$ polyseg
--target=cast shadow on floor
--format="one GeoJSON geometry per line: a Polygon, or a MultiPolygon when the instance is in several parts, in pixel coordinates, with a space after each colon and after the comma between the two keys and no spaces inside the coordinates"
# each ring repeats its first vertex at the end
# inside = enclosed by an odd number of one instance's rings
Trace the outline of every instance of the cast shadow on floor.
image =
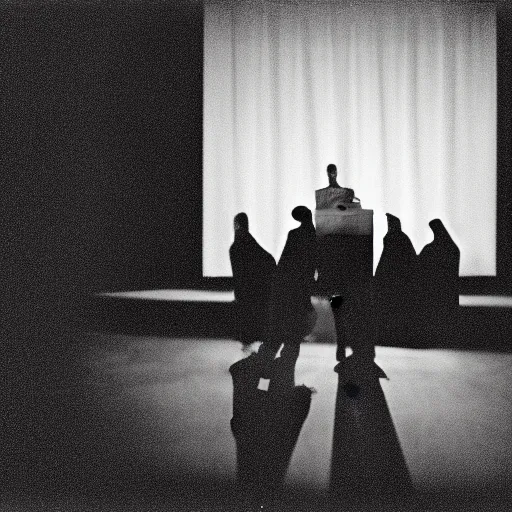
{"type": "Polygon", "coordinates": [[[362,362],[355,357],[349,357],[337,366],[338,380],[331,466],[330,495],[332,502],[353,510],[378,510],[395,509],[406,510],[411,505],[414,494],[412,482],[387,403],[379,379],[386,378],[386,374],[374,363],[362,362]]]}
{"type": "Polygon", "coordinates": [[[233,416],[231,420],[231,429],[236,443],[237,461],[237,501],[242,510],[278,509],[291,500],[284,485],[286,473],[301,430],[309,412],[313,390],[304,385],[296,386],[294,376],[296,359],[290,361],[282,357],[275,359],[269,379],[261,380],[255,353],[231,366],[230,370],[233,380],[233,416]]]}

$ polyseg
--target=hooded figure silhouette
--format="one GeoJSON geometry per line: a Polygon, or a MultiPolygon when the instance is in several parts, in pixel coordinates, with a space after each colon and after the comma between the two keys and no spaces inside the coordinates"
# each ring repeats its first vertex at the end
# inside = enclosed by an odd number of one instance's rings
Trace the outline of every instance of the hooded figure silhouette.
{"type": "Polygon", "coordinates": [[[414,306],[414,277],[417,267],[418,258],[414,248],[408,236],[402,231],[400,218],[386,212],[388,231],[383,240],[384,244],[382,254],[376,269],[374,282],[376,309],[378,313],[378,339],[381,344],[392,344],[396,341],[409,341],[412,336],[411,316],[414,306]]]}
{"type": "Polygon", "coordinates": [[[272,255],[263,249],[249,232],[248,216],[244,213],[238,213],[234,219],[235,239],[229,250],[230,259],[232,268],[235,298],[237,329],[236,337],[244,344],[249,344],[255,341],[263,340],[267,322],[268,304],[271,284],[276,267],[276,263],[272,255]]]}
{"type": "Polygon", "coordinates": [[[416,278],[417,293],[418,297],[417,304],[417,333],[419,343],[423,346],[444,341],[447,337],[451,336],[458,323],[459,292],[458,287],[460,256],[460,251],[440,219],[435,219],[428,223],[434,234],[434,240],[425,246],[418,256],[418,270],[416,278]]]}

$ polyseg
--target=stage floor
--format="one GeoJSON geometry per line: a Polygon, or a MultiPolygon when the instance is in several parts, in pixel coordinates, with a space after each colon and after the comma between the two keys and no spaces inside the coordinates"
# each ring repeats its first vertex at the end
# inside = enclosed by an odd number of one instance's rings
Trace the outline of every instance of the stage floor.
{"type": "MultiPolygon", "coordinates": [[[[104,293],[99,295],[109,297],[131,299],[164,301],[181,302],[232,302],[234,299],[234,291],[219,291],[176,289],[157,289],[155,290],[145,290],[104,293]]],[[[459,295],[459,306],[488,307],[499,307],[512,308],[512,297],[504,296],[474,295],[459,295]]]]}
{"type": "MultiPolygon", "coordinates": [[[[91,329],[95,331],[139,335],[149,335],[214,338],[221,339],[235,337],[234,327],[236,323],[233,292],[181,289],[161,289],[105,293],[95,296],[96,308],[91,316],[91,329]]],[[[420,348],[440,348],[512,351],[512,296],[461,295],[459,299],[459,313],[453,322],[458,324],[447,338],[439,339],[434,336],[424,337],[420,348]]],[[[323,343],[336,343],[334,321],[329,302],[325,296],[312,296],[311,301],[317,313],[317,320],[308,340],[323,343]]],[[[391,347],[418,348],[417,339],[398,338],[386,340],[391,347]]]]}
{"type": "MultiPolygon", "coordinates": [[[[245,356],[240,345],[232,340],[175,339],[171,338],[91,334],[74,348],[83,370],[73,385],[63,385],[46,399],[62,406],[63,420],[55,422],[58,450],[49,440],[26,460],[18,463],[15,473],[19,485],[31,473],[23,464],[38,468],[37,474],[46,497],[33,498],[10,491],[2,501],[1,510],[55,510],[56,503],[60,503],[58,510],[174,510],[172,504],[181,491],[176,476],[233,482],[236,468],[235,444],[230,428],[233,386],[228,366],[245,356]],[[150,498],[144,495],[155,475],[173,489],[172,498],[150,498]],[[60,477],[59,468],[67,468],[71,484],[63,492],[56,483],[60,477]],[[129,500],[116,479],[122,479],[131,491],[129,500]]],[[[503,510],[504,491],[512,480],[512,354],[377,347],[377,362],[390,378],[380,381],[414,486],[420,495],[473,496],[470,500],[460,502],[460,510],[503,510]],[[474,493],[482,499],[473,503],[474,493]]],[[[333,370],[335,363],[335,346],[304,342],[296,369],[296,383],[315,387],[310,411],[300,434],[288,471],[287,484],[322,495],[327,490],[330,473],[338,375],[333,370]]],[[[199,507],[186,510],[209,510],[199,507]]]]}

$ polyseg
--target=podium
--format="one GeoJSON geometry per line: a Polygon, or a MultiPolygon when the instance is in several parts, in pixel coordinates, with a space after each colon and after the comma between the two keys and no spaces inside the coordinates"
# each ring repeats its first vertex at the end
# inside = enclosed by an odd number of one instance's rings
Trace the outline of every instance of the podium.
{"type": "Polygon", "coordinates": [[[335,208],[315,210],[315,218],[318,252],[317,264],[318,272],[318,286],[320,293],[329,295],[340,294],[347,296],[355,294],[363,288],[367,288],[373,275],[373,210],[364,209],[347,204],[345,211],[335,208]]]}
{"type": "Polygon", "coordinates": [[[315,216],[318,254],[317,259],[318,278],[317,287],[320,294],[329,296],[341,294],[341,304],[333,309],[338,346],[336,356],[338,362],[345,359],[345,346],[351,346],[354,354],[365,360],[371,361],[375,356],[374,344],[375,336],[373,303],[372,295],[373,259],[373,210],[368,210],[355,206],[351,203],[346,205],[344,211],[336,208],[315,210],[315,216]]]}

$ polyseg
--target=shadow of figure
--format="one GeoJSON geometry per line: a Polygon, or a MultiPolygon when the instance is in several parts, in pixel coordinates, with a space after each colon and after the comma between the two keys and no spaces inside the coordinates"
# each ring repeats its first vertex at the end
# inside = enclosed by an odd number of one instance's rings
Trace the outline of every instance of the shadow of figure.
{"type": "Polygon", "coordinates": [[[276,269],[276,262],[272,255],[261,247],[249,231],[249,222],[246,213],[238,213],[234,219],[234,225],[235,239],[229,250],[230,260],[232,269],[235,299],[236,329],[236,338],[245,345],[264,339],[264,331],[267,323],[268,303],[273,276],[276,269]]]}
{"type": "Polygon", "coordinates": [[[312,390],[304,385],[296,386],[294,375],[298,352],[288,352],[284,346],[280,357],[274,359],[272,376],[269,381],[267,391],[258,388],[260,379],[257,365],[252,364],[251,360],[256,354],[237,362],[230,367],[233,383],[233,416],[231,420],[231,428],[236,442],[237,452],[237,483],[239,487],[240,510],[258,510],[276,507],[286,499],[283,492],[283,485],[292,454],[301,430],[310,409],[312,390]]]}
{"type": "Polygon", "coordinates": [[[413,496],[412,482],[379,379],[386,378],[385,374],[375,363],[371,364],[349,356],[339,373],[336,403],[330,485],[330,495],[335,505],[343,505],[351,510],[366,510],[407,509],[413,496]]]}
{"type": "Polygon", "coordinates": [[[423,248],[418,257],[418,268],[415,281],[417,297],[416,332],[417,342],[420,347],[442,344],[456,334],[459,322],[458,316],[459,310],[459,276],[460,250],[453,240],[440,219],[435,219],[428,223],[434,234],[434,240],[423,248]]]}
{"type": "Polygon", "coordinates": [[[413,317],[415,300],[414,281],[418,257],[408,236],[402,231],[400,219],[386,212],[388,231],[383,240],[384,244],[382,254],[376,269],[374,281],[375,305],[378,318],[377,323],[377,343],[381,345],[394,345],[406,343],[411,343],[413,336],[411,321],[413,317]]]}

